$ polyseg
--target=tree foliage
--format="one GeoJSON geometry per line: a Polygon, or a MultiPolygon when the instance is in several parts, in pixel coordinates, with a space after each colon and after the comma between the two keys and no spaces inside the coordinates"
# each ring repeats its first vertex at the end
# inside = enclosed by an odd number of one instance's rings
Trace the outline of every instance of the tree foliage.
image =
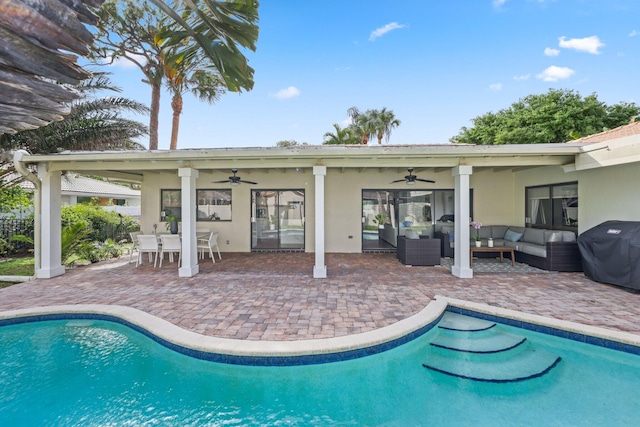
{"type": "MultiPolygon", "coordinates": [[[[99,11],[98,35],[91,58],[105,60],[109,63],[122,59],[132,62],[144,73],[144,82],[151,85],[150,137],[149,149],[158,150],[158,120],[160,105],[160,89],[164,78],[169,77],[169,88],[173,90],[174,121],[176,112],[181,110],[185,83],[190,82],[189,86],[197,91],[196,96],[210,102],[221,93],[221,86],[230,91],[252,90],[254,84],[253,79],[254,70],[249,65],[240,48],[255,50],[258,36],[258,2],[253,0],[230,0],[226,1],[202,0],[185,0],[173,2],[158,0],[107,0],[99,11]],[[201,73],[206,70],[207,76],[201,73]]],[[[178,143],[172,141],[172,147],[178,143]]]]}
{"type": "Polygon", "coordinates": [[[93,96],[97,91],[108,90],[116,93],[122,90],[112,85],[107,75],[103,73],[96,73],[93,77],[83,82],[77,89],[82,95],[81,99],[71,104],[71,113],[63,120],[36,129],[23,131],[13,134],[6,134],[0,135],[0,149],[9,150],[23,149],[33,154],[46,154],[66,150],[115,150],[138,149],[143,147],[133,140],[147,133],[147,128],[139,122],[121,117],[124,112],[144,113],[148,110],[144,105],[123,97],[111,97],[97,98],[93,96]]]}
{"type": "Polygon", "coordinates": [[[496,113],[490,112],[472,120],[473,124],[471,128],[463,127],[458,135],[451,138],[449,142],[484,145],[509,144],[560,143],[597,133],[629,123],[630,119],[640,114],[640,108],[633,103],[621,103],[609,106],[598,100],[595,93],[584,98],[575,91],[550,89],[548,93],[537,95],[530,95],[512,104],[509,108],[501,110],[496,113]]]}
{"type": "Polygon", "coordinates": [[[18,186],[4,186],[0,185],[1,190],[0,193],[0,213],[9,213],[16,210],[26,210],[32,203],[33,194],[18,186]]]}
{"type": "Polygon", "coordinates": [[[308,145],[306,142],[300,143],[295,140],[281,140],[276,143],[277,148],[278,147],[290,147],[297,146],[308,145]]]}
{"type": "Polygon", "coordinates": [[[367,145],[370,139],[374,137],[378,139],[378,144],[382,144],[383,137],[388,141],[393,130],[401,124],[400,120],[396,118],[392,110],[387,110],[386,107],[381,110],[371,109],[361,112],[356,106],[349,108],[347,112],[352,122],[349,127],[351,133],[359,138],[362,145],[367,145]]]}
{"type": "Polygon", "coordinates": [[[361,142],[360,138],[357,136],[355,131],[350,127],[345,128],[341,128],[337,123],[333,125],[335,132],[326,132],[324,135],[323,145],[349,145],[360,144],[361,142]]]}

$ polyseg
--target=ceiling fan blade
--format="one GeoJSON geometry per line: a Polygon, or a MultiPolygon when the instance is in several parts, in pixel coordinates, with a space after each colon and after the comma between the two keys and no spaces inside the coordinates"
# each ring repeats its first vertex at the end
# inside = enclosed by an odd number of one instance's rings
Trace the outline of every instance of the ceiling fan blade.
{"type": "Polygon", "coordinates": [[[227,183],[231,182],[227,179],[228,180],[214,181],[211,183],[227,183]]]}
{"type": "Polygon", "coordinates": [[[239,181],[238,179],[238,182],[250,184],[257,185],[257,182],[254,182],[240,179],[239,181]]]}
{"type": "Polygon", "coordinates": [[[405,179],[398,179],[400,180],[395,180],[390,183],[392,183],[403,182],[407,180],[405,179]]]}
{"type": "Polygon", "coordinates": [[[435,181],[434,180],[430,180],[418,178],[414,178],[415,181],[418,181],[431,183],[435,183],[435,181]]]}

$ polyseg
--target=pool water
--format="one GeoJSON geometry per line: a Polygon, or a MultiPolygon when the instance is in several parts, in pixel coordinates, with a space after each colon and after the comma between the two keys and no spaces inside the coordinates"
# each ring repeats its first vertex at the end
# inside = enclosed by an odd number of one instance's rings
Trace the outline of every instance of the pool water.
{"type": "Polygon", "coordinates": [[[636,390],[640,381],[640,357],[633,355],[498,324],[494,329],[526,336],[528,345],[561,357],[561,361],[544,375],[524,381],[500,383],[474,381],[440,373],[423,367],[430,351],[429,344],[439,333],[436,327],[414,341],[383,353],[354,360],[315,365],[280,367],[261,367],[228,365],[194,359],[163,347],[146,336],[118,323],[94,320],[55,320],[0,327],[0,425],[96,425],[192,425],[280,425],[491,426],[503,425],[542,426],[635,426],[640,416],[636,390]]]}

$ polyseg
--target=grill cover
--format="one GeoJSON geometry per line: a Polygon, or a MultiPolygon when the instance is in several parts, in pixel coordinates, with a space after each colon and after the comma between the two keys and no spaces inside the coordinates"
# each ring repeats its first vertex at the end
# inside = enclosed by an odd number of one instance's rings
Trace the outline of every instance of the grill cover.
{"type": "Polygon", "coordinates": [[[640,289],[640,222],[626,221],[607,221],[587,230],[578,237],[577,241],[582,258],[584,274],[595,281],[638,289],[640,289]]]}

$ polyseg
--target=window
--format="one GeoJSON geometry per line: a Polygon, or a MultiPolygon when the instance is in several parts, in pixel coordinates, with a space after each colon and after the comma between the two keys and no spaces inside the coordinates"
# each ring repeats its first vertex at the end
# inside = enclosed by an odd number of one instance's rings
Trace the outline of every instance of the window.
{"type": "Polygon", "coordinates": [[[168,212],[178,217],[179,220],[181,220],[181,190],[161,190],[161,210],[160,208],[161,221],[163,221],[168,212]]]}
{"type": "Polygon", "coordinates": [[[232,217],[231,212],[231,206],[232,194],[230,189],[223,189],[219,190],[215,189],[204,189],[200,190],[197,190],[197,221],[231,221],[232,217]]]}
{"type": "Polygon", "coordinates": [[[526,187],[526,216],[525,220],[527,227],[562,229],[576,229],[578,225],[578,184],[574,182],[531,187],[526,187]]]}

